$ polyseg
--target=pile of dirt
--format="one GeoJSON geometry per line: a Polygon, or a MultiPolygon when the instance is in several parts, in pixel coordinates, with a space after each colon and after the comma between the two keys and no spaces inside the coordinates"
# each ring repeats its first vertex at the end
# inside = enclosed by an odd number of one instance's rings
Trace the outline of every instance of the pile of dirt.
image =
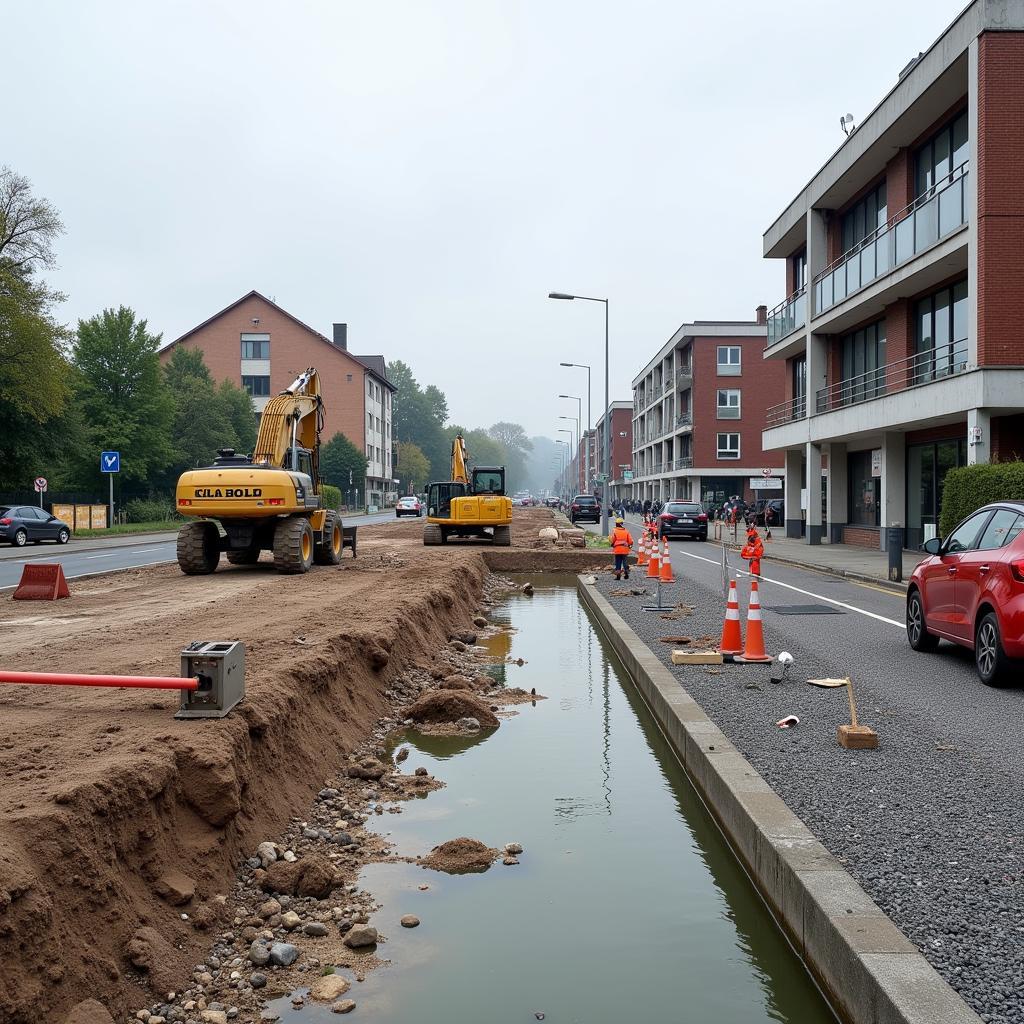
{"type": "Polygon", "coordinates": [[[422,694],[407,710],[407,714],[414,722],[429,724],[452,724],[466,718],[475,718],[482,728],[496,728],[499,724],[499,720],[484,702],[468,691],[461,689],[439,689],[422,694]]]}
{"type": "Polygon", "coordinates": [[[488,847],[480,841],[465,837],[461,837],[441,843],[419,862],[426,867],[451,874],[476,873],[486,871],[499,856],[499,850],[488,847]]]}

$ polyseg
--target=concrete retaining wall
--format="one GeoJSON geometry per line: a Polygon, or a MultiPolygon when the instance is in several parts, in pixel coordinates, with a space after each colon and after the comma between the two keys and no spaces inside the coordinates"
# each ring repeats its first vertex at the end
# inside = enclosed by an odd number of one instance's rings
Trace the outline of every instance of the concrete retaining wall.
{"type": "Polygon", "coordinates": [[[581,598],[596,620],[674,748],[677,755],[776,918],[843,1020],[856,1024],[980,1024],[980,1019],[942,978],[730,742],[668,670],[594,587],[577,581],[581,598]]]}

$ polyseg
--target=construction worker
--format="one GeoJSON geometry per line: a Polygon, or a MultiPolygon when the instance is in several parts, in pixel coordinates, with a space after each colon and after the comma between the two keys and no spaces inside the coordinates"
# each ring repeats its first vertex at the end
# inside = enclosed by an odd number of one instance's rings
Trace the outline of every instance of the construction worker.
{"type": "Polygon", "coordinates": [[[620,580],[624,572],[625,579],[629,580],[629,554],[633,544],[633,538],[624,525],[624,520],[620,515],[615,518],[615,526],[611,534],[610,539],[615,559],[614,571],[616,580],[620,580]]]}
{"type": "Polygon", "coordinates": [[[749,562],[751,575],[760,577],[760,561],[764,554],[764,546],[755,526],[751,525],[747,531],[747,542],[741,550],[741,558],[749,562]]]}

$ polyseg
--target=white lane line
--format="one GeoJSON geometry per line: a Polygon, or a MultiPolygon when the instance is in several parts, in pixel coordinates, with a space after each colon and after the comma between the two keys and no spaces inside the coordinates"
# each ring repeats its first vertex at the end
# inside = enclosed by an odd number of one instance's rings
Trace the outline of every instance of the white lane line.
{"type": "Polygon", "coordinates": [[[84,556],[87,560],[101,558],[114,557],[123,553],[115,551],[106,553],[93,555],[88,555],[84,556]]]}
{"type": "MultiPolygon", "coordinates": [[[[121,567],[111,570],[105,570],[65,576],[67,580],[80,579],[94,576],[107,575],[111,575],[115,573],[144,567],[148,567],[173,563],[176,559],[161,560],[121,567]]],[[[0,592],[7,590],[12,590],[16,588],[18,584],[14,584],[0,587],[0,592]]]]}
{"type": "MultiPolygon", "coordinates": [[[[897,627],[902,630],[906,628],[905,623],[852,605],[833,598],[818,594],[777,580],[759,577],[759,586],[770,585],[784,588],[828,603],[833,605],[897,627]]],[[[679,549],[678,554],[701,561],[720,568],[722,561],[707,558],[684,551],[679,549]]],[[[738,576],[750,576],[750,573],[742,570],[734,570],[738,576]]]]}

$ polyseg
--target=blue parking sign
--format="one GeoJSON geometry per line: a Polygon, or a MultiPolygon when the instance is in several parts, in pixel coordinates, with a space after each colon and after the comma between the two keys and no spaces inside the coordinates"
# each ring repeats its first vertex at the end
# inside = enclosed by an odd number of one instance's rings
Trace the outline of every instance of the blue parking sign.
{"type": "Polygon", "coordinates": [[[101,453],[100,467],[102,472],[107,473],[118,473],[120,468],[120,454],[116,451],[105,451],[101,453]]]}

